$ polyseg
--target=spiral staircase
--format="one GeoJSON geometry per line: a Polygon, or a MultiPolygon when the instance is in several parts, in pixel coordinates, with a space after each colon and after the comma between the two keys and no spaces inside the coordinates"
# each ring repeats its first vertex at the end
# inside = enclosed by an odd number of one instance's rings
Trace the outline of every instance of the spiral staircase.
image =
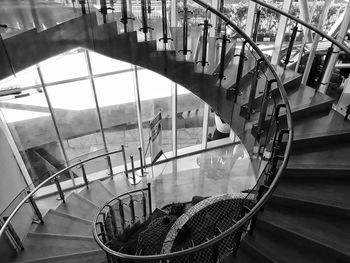
{"type": "MultiPolygon", "coordinates": [[[[350,123],[343,120],[343,116],[332,110],[333,99],[307,86],[300,86],[301,75],[288,70],[284,72],[278,68],[276,69],[285,87],[291,108],[294,125],[294,140],[290,159],[276,190],[259,215],[253,232],[245,235],[236,256],[228,256],[223,262],[350,262],[350,193],[349,189],[350,123]]],[[[106,56],[144,67],[160,74],[187,88],[206,102],[227,121],[231,119],[231,100],[226,99],[226,92],[232,82],[229,75],[218,88],[218,80],[211,75],[219,70],[214,66],[206,67],[204,74],[195,62],[196,58],[195,52],[184,57],[175,50],[180,49],[182,31],[178,28],[171,28],[171,34],[176,40],[172,50],[157,50],[157,40],[145,41],[137,31],[116,34],[116,22],[98,25],[96,15],[92,13],[74,19],[40,32],[34,29],[4,40],[11,56],[13,70],[18,71],[53,56],[77,47],[90,49],[106,56]]],[[[97,245],[92,236],[91,229],[92,219],[100,206],[114,196],[132,190],[131,186],[117,178],[110,180],[93,182],[89,186],[68,195],[65,203],[60,203],[56,209],[49,209],[44,218],[44,224],[34,225],[23,242],[25,249],[15,256],[5,260],[6,255],[1,258],[7,262],[107,262],[105,252],[97,245]]],[[[247,78],[256,65],[252,54],[244,67],[242,80],[247,78]]],[[[236,42],[232,40],[225,55],[230,61],[237,52],[236,42]]],[[[263,85],[258,85],[258,91],[253,106],[257,108],[262,99],[263,85]]],[[[0,79],[13,74],[6,65],[0,68],[0,79]]],[[[155,34],[161,32],[161,20],[153,22],[155,34]]],[[[200,30],[192,30],[190,35],[192,40],[200,38],[200,30]]],[[[217,65],[218,57],[208,57],[210,65],[217,65]]],[[[209,49],[215,49],[215,38],[209,38],[209,49]]],[[[0,49],[0,61],[7,61],[3,49],[0,49]]],[[[248,96],[243,88],[241,99],[246,101],[248,96]]],[[[232,67],[234,77],[236,70],[235,65],[229,64],[226,68],[232,67]]],[[[285,115],[281,114],[281,122],[285,125],[285,115]]],[[[198,41],[191,41],[192,50],[198,41]]],[[[257,121],[254,113],[250,118],[257,121]]],[[[240,120],[244,123],[245,117],[241,116],[240,120]]],[[[239,134],[244,135],[242,129],[239,134]]]]}

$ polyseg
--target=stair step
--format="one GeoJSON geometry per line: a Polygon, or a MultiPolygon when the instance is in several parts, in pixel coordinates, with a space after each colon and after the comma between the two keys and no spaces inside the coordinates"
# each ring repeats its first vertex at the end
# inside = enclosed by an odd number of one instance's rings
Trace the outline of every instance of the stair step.
{"type": "Polygon", "coordinates": [[[78,194],[77,194],[73,192],[66,198],[66,203],[61,203],[57,209],[56,210],[60,212],[64,213],[77,217],[87,220],[92,220],[94,216],[98,209],[98,206],[97,206],[90,201],[86,199],[78,194]]]}
{"type": "Polygon", "coordinates": [[[98,249],[98,246],[95,241],[92,237],[78,236],[59,235],[49,234],[29,233],[24,242],[24,246],[25,248],[19,255],[16,259],[16,262],[20,262],[25,260],[29,260],[37,262],[42,259],[51,257],[60,256],[85,252],[98,249]]]}
{"type": "Polygon", "coordinates": [[[340,165],[319,164],[316,169],[314,164],[304,164],[289,162],[287,168],[283,173],[283,177],[294,178],[303,178],[308,177],[306,178],[325,179],[349,179],[350,165],[341,167],[340,165]]]}
{"type": "Polygon", "coordinates": [[[79,192],[79,196],[80,195],[89,200],[93,203],[100,207],[101,206],[106,202],[110,200],[114,195],[114,194],[107,189],[99,180],[98,180],[89,184],[88,188],[86,188],[79,192]]]}
{"type": "Polygon", "coordinates": [[[259,215],[259,220],[271,223],[287,231],[292,235],[299,235],[310,241],[307,242],[313,242],[317,243],[317,246],[323,246],[332,251],[332,253],[337,253],[350,256],[350,247],[347,245],[350,244],[350,224],[348,223],[350,218],[344,215],[340,216],[332,214],[332,211],[312,209],[301,206],[297,206],[290,204],[284,204],[273,202],[265,206],[264,212],[259,215]]]}
{"type": "Polygon", "coordinates": [[[277,200],[287,202],[296,203],[297,201],[300,205],[307,206],[318,206],[320,210],[321,209],[330,210],[334,211],[332,213],[349,215],[350,211],[350,209],[349,205],[338,202],[330,201],[323,197],[311,197],[304,194],[304,195],[297,193],[293,193],[292,191],[288,192],[284,192],[278,189],[277,189],[273,195],[273,200],[277,200]]]}
{"type": "Polygon", "coordinates": [[[113,179],[109,179],[109,178],[103,181],[102,182],[103,185],[111,192],[115,195],[120,195],[132,190],[134,190],[133,189],[129,182],[126,178],[124,174],[119,174],[121,175],[114,176],[113,179]]]}
{"type": "Polygon", "coordinates": [[[76,217],[53,210],[50,209],[46,214],[44,218],[44,224],[36,225],[33,231],[36,233],[60,234],[67,235],[65,234],[74,235],[91,236],[91,221],[89,221],[76,217]]]}
{"type": "Polygon", "coordinates": [[[348,262],[349,256],[329,248],[306,237],[297,233],[289,231],[290,230],[282,227],[282,226],[270,221],[258,220],[253,236],[255,243],[254,245],[263,249],[265,254],[270,255],[268,254],[274,253],[274,256],[278,258],[276,262],[308,262],[312,261],[317,262],[348,262]],[[278,253],[273,252],[278,251],[278,253]]]}
{"type": "Polygon", "coordinates": [[[64,263],[79,263],[83,262],[90,263],[102,263],[107,262],[106,260],[106,256],[105,252],[100,249],[96,249],[98,250],[92,250],[84,252],[68,254],[66,255],[55,256],[43,258],[39,258],[32,260],[22,260],[17,262],[24,263],[47,262],[64,263]]]}

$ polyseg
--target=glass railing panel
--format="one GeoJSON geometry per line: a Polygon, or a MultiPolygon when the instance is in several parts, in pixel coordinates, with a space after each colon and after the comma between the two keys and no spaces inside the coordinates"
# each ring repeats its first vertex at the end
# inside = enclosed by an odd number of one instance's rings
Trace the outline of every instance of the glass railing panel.
{"type": "MultiPolygon", "coordinates": [[[[2,4],[2,8],[0,12],[0,24],[6,24],[8,27],[3,37],[6,38],[19,34],[31,29],[35,29],[38,31],[42,31],[67,21],[78,17],[82,15],[82,11],[78,1],[40,1],[26,0],[24,1],[4,1],[2,4]]],[[[89,8],[87,7],[87,12],[89,12],[89,8]]],[[[87,1],[87,5],[89,5],[89,1],[87,1]]]]}
{"type": "Polygon", "coordinates": [[[129,63],[129,70],[120,72],[106,76],[96,77],[94,78],[96,89],[97,100],[99,105],[103,128],[105,136],[108,152],[123,145],[128,146],[125,148],[127,160],[130,160],[131,154],[137,161],[139,158],[139,154],[138,147],[140,147],[140,142],[138,130],[138,123],[136,106],[135,101],[136,99],[134,78],[131,65],[129,63]]]}
{"type": "Polygon", "coordinates": [[[186,89],[178,84],[177,93],[177,114],[176,112],[177,120],[177,149],[180,153],[182,148],[186,148],[192,146],[198,145],[199,146],[202,142],[203,125],[204,111],[204,104],[202,100],[186,89]]]}

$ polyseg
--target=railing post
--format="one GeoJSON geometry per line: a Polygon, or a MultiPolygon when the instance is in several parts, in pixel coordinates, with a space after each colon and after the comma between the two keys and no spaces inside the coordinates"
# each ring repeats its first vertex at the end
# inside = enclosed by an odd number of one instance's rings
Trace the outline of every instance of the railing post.
{"type": "Polygon", "coordinates": [[[166,0],[161,0],[162,2],[162,25],[163,33],[163,37],[158,40],[160,41],[164,40],[163,41],[164,44],[168,43],[168,40],[173,40],[172,38],[168,38],[167,27],[167,15],[166,4],[166,0]]]}
{"type": "Polygon", "coordinates": [[[132,180],[131,184],[134,185],[136,185],[136,178],[134,164],[134,159],[132,155],[131,154],[130,158],[132,173],[132,180]]]}
{"type": "Polygon", "coordinates": [[[268,103],[270,95],[272,83],[277,83],[277,81],[276,79],[272,79],[268,81],[266,87],[264,91],[261,109],[257,126],[257,140],[259,140],[261,135],[263,132],[265,119],[268,106],[268,103]]]}
{"type": "Polygon", "coordinates": [[[146,220],[147,214],[147,209],[146,198],[144,193],[142,190],[142,202],[143,210],[142,208],[143,212],[143,220],[146,220]]]}
{"type": "Polygon", "coordinates": [[[109,212],[111,217],[111,221],[113,229],[113,233],[115,237],[117,234],[117,225],[116,221],[115,212],[112,205],[108,205],[109,209],[109,212]]]}
{"type": "Polygon", "coordinates": [[[149,33],[148,32],[148,29],[153,30],[153,28],[148,26],[147,17],[147,5],[146,0],[141,0],[141,6],[142,22],[142,28],[139,29],[139,31],[141,31],[145,34],[149,33]]]}
{"type": "Polygon", "coordinates": [[[207,47],[208,33],[209,27],[212,27],[211,23],[210,25],[207,19],[205,19],[203,24],[199,24],[199,26],[203,25],[203,32],[202,49],[202,56],[201,61],[197,61],[196,63],[201,63],[201,66],[204,67],[210,64],[206,61],[207,51],[207,47]]]}
{"type": "Polygon", "coordinates": [[[230,43],[230,41],[227,37],[226,33],[225,32],[221,38],[217,38],[217,40],[221,39],[222,41],[221,51],[220,62],[220,68],[218,73],[214,73],[214,75],[218,76],[218,77],[220,81],[220,85],[221,87],[222,80],[225,79],[224,72],[225,65],[226,49],[227,42],[230,43]]]}
{"type": "MultiPolygon", "coordinates": [[[[222,24],[222,20],[223,19],[219,18],[218,17],[216,30],[218,35],[220,34],[222,29],[221,28],[222,24]]],[[[220,0],[219,3],[219,12],[223,13],[224,5],[224,0],[220,0]]]]}
{"type": "Polygon", "coordinates": [[[261,11],[259,8],[256,13],[254,28],[252,39],[256,44],[257,41],[257,37],[259,25],[261,13],[261,11]]]}
{"type": "MultiPolygon", "coordinates": [[[[22,251],[24,248],[23,244],[13,227],[11,223],[9,222],[7,226],[8,233],[15,244],[16,248],[20,248],[22,251]]],[[[5,221],[9,218],[7,217],[3,217],[3,220],[5,221]]],[[[0,225],[1,227],[1,223],[0,225]]]]}
{"type": "MultiPolygon", "coordinates": [[[[29,201],[30,202],[37,217],[41,224],[44,224],[43,216],[42,215],[33,197],[34,196],[30,196],[29,201]]],[[[27,191],[27,194],[30,194],[30,191],[27,191]]]]}
{"type": "MultiPolygon", "coordinates": [[[[55,176],[53,179],[53,181],[56,185],[58,191],[59,197],[60,195],[60,201],[61,199],[64,204],[65,202],[65,197],[60,184],[59,179],[58,181],[59,176],[55,176]]],[[[50,172],[49,174],[51,174],[50,172]]]]}
{"type": "Polygon", "coordinates": [[[107,155],[106,158],[108,166],[109,172],[110,177],[113,178],[113,169],[111,159],[109,155],[107,155]]]}
{"type": "Polygon", "coordinates": [[[127,0],[121,0],[121,8],[122,18],[120,20],[121,24],[122,22],[124,26],[124,32],[127,32],[127,24],[129,19],[134,20],[134,18],[130,17],[128,17],[127,10],[127,0]]]}
{"type": "Polygon", "coordinates": [[[151,183],[147,183],[148,196],[149,204],[149,214],[152,214],[152,203],[151,188],[151,183]]]}
{"type": "Polygon", "coordinates": [[[85,163],[81,163],[80,167],[82,171],[82,174],[84,182],[87,188],[88,188],[89,182],[87,178],[86,172],[84,164],[85,163]]]}
{"type": "Polygon", "coordinates": [[[131,212],[131,223],[134,224],[135,222],[135,212],[134,201],[132,195],[130,195],[129,207],[131,212]]]}
{"type": "Polygon", "coordinates": [[[101,12],[103,19],[103,23],[106,24],[107,22],[107,9],[106,0],[100,0],[100,9],[99,11],[101,12]]]}
{"type": "Polygon", "coordinates": [[[126,228],[125,227],[125,220],[124,209],[122,200],[118,199],[119,203],[118,206],[119,204],[119,214],[120,216],[122,229],[126,228]]]}
{"type": "Polygon", "coordinates": [[[105,245],[107,241],[105,232],[103,223],[101,222],[97,222],[96,225],[100,226],[100,234],[97,235],[102,237],[103,244],[104,243],[105,245]]]}
{"type": "Polygon", "coordinates": [[[261,58],[257,60],[257,63],[253,73],[252,79],[252,83],[250,91],[249,98],[247,105],[244,107],[247,107],[247,115],[246,117],[249,121],[252,111],[253,103],[255,99],[256,92],[258,79],[259,79],[260,65],[262,63],[264,63],[264,60],[261,58]]]}
{"type": "Polygon", "coordinates": [[[79,4],[81,5],[82,13],[84,15],[86,15],[86,0],[79,0],[79,4]]]}
{"type": "Polygon", "coordinates": [[[227,96],[225,96],[229,99],[231,99],[231,94],[232,92],[234,102],[237,102],[237,98],[240,92],[240,87],[239,87],[243,72],[244,64],[244,63],[247,59],[246,55],[245,54],[245,47],[248,42],[247,40],[244,40],[242,44],[242,47],[239,55],[235,55],[235,56],[239,56],[239,62],[237,71],[236,82],[233,87],[233,88],[228,90],[227,92],[227,96]]]}
{"type": "Polygon", "coordinates": [[[289,62],[291,62],[290,59],[292,51],[296,37],[298,30],[298,23],[296,23],[296,24],[293,28],[293,29],[289,44],[286,56],[284,63],[284,70],[285,70],[289,62]]]}
{"type": "Polygon", "coordinates": [[[192,51],[187,49],[187,45],[188,41],[187,37],[188,35],[188,13],[193,13],[193,12],[188,10],[187,5],[187,0],[184,0],[183,3],[183,11],[179,11],[178,13],[183,13],[183,48],[182,50],[178,50],[178,52],[183,52],[183,55],[187,55],[187,51],[188,52],[192,53],[192,51]]]}
{"type": "Polygon", "coordinates": [[[141,177],[144,177],[145,175],[143,160],[142,148],[140,147],[138,148],[139,152],[140,160],[141,173],[141,177]]]}
{"type": "Polygon", "coordinates": [[[321,85],[326,85],[329,83],[322,83],[323,78],[325,74],[326,69],[329,63],[331,57],[334,52],[334,48],[332,44],[331,47],[328,48],[326,56],[320,73],[319,74],[315,88],[315,94],[318,91],[321,85]]]}
{"type": "Polygon", "coordinates": [[[122,154],[124,165],[125,174],[128,179],[128,171],[127,164],[126,160],[125,147],[124,145],[121,145],[122,154]]]}

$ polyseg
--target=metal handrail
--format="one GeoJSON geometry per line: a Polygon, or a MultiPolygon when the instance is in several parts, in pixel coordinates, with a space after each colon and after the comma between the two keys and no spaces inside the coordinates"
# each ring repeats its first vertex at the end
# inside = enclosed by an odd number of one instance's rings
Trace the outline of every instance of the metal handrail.
{"type": "Polygon", "coordinates": [[[259,0],[250,0],[258,4],[274,11],[284,16],[288,17],[288,18],[297,22],[320,35],[321,36],[325,38],[345,52],[350,55],[350,49],[337,40],[333,38],[334,37],[328,35],[321,30],[296,17],[280,9],[276,8],[276,7],[266,3],[259,0]]]}
{"type": "Polygon", "coordinates": [[[104,245],[98,237],[96,231],[93,231],[93,233],[95,240],[102,249],[109,254],[125,260],[150,261],[148,260],[162,260],[187,255],[198,251],[214,244],[223,239],[237,230],[248,222],[261,208],[271,196],[277,186],[277,183],[287,165],[289,157],[293,135],[293,127],[290,106],[288,102],[287,96],[282,83],[271,64],[258,47],[242,30],[227,17],[206,3],[205,3],[200,0],[192,0],[204,8],[217,16],[230,26],[244,38],[249,44],[265,62],[270,69],[277,83],[282,99],[285,103],[288,129],[288,140],[286,144],[283,161],[272,182],[269,188],[265,194],[248,213],[233,226],[224,232],[213,238],[197,246],[180,251],[157,255],[131,255],[120,253],[111,249],[104,245]]]}
{"type": "Polygon", "coordinates": [[[99,158],[102,157],[117,153],[122,152],[122,149],[118,150],[117,150],[101,154],[97,156],[92,157],[69,166],[63,169],[49,177],[42,182],[31,191],[16,207],[11,213],[8,217],[7,219],[2,226],[0,230],[0,237],[3,235],[10,222],[18,211],[39,189],[54,178],[67,171],[77,166],[81,165],[85,163],[99,158]]]}

